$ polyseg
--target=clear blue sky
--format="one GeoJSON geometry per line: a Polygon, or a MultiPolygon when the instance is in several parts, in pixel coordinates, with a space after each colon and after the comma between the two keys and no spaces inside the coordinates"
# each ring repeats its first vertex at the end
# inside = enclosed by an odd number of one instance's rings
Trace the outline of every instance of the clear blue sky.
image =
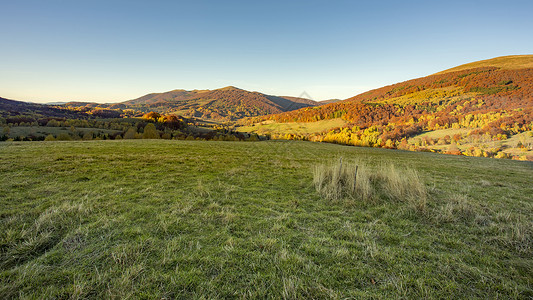
{"type": "Polygon", "coordinates": [[[533,1],[431,1],[288,1],[93,1],[51,1],[0,0],[1,21],[0,32],[0,97],[33,102],[72,101],[117,102],[136,98],[151,92],[161,92],[176,89],[212,89],[232,85],[245,89],[277,95],[299,96],[304,90],[316,100],[335,98],[344,99],[370,89],[431,74],[460,64],[504,55],[533,53],[533,1]]]}

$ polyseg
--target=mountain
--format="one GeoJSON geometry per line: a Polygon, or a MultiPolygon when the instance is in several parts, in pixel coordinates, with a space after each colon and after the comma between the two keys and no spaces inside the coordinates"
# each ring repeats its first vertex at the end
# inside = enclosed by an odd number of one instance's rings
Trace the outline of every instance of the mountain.
{"type": "Polygon", "coordinates": [[[293,97],[283,97],[268,95],[257,92],[251,92],[231,86],[214,90],[194,90],[190,91],[182,90],[177,90],[161,93],[154,93],[143,96],[139,98],[119,103],[128,108],[144,112],[153,111],[166,114],[177,114],[192,117],[219,120],[235,120],[247,117],[251,117],[279,113],[318,105],[318,103],[309,99],[293,97]]]}
{"type": "MultiPolygon", "coordinates": [[[[425,133],[448,129],[450,134],[456,135],[456,142],[463,140],[503,141],[520,134],[533,131],[533,55],[521,55],[500,57],[466,64],[431,75],[383,87],[360,94],[345,100],[320,106],[245,120],[242,124],[256,124],[252,130],[259,132],[267,132],[274,137],[278,137],[333,142],[351,145],[410,149],[436,149],[431,142],[418,143],[413,138],[425,133]],[[304,124],[297,126],[281,126],[272,123],[291,123],[298,122],[304,124]],[[300,128],[299,132],[290,131],[290,128],[300,128]],[[337,123],[324,121],[337,118],[337,123]],[[280,132],[276,132],[275,128],[286,128],[280,132]],[[301,126],[313,129],[301,130],[301,126]],[[338,128],[331,128],[335,123],[338,128]],[[320,123],[328,126],[321,127],[320,123]]],[[[441,142],[445,145],[450,145],[449,133],[447,138],[441,142]]]]}
{"type": "MultiPolygon", "coordinates": [[[[367,108],[378,110],[385,107],[398,107],[411,108],[421,112],[432,113],[437,111],[450,112],[460,106],[461,113],[480,112],[498,109],[520,109],[533,107],[533,55],[523,55],[501,57],[467,64],[428,76],[399,83],[372,90],[341,101],[328,104],[312,109],[304,109],[256,119],[261,120],[268,119],[283,122],[289,121],[306,122],[342,117],[346,119],[360,123],[361,119],[366,120],[367,116],[361,115],[357,112],[361,105],[366,104],[367,108]]],[[[391,113],[388,117],[399,116],[406,116],[405,111],[391,113]]]]}

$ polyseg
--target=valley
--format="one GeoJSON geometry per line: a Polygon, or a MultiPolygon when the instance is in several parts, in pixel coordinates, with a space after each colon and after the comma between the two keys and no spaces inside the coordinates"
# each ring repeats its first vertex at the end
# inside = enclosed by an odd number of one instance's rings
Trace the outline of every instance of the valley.
{"type": "Polygon", "coordinates": [[[307,299],[360,300],[415,299],[533,299],[533,41],[531,37],[533,1],[279,1],[94,1],[2,1],[0,89],[0,300],[31,299],[187,299],[294,300],[307,299]]]}
{"type": "Polygon", "coordinates": [[[345,100],[316,102],[305,98],[273,96],[244,90],[231,86],[214,90],[178,90],[162,93],[155,93],[124,102],[104,104],[84,102],[70,102],[60,105],[43,105],[0,99],[0,125],[4,127],[0,140],[42,140],[46,137],[56,139],[63,132],[62,139],[106,139],[124,138],[129,128],[134,127],[135,133],[127,136],[141,138],[147,122],[156,124],[159,137],[167,139],[220,139],[224,140],[271,139],[303,140],[336,143],[355,146],[379,147],[415,151],[428,151],[448,154],[528,160],[533,160],[533,84],[533,55],[502,57],[466,64],[425,77],[411,80],[369,91],[345,100]],[[53,127],[60,127],[71,131],[59,132],[53,127]],[[170,116],[179,123],[167,123],[170,116]],[[87,128],[95,128],[91,138],[87,128]]]}

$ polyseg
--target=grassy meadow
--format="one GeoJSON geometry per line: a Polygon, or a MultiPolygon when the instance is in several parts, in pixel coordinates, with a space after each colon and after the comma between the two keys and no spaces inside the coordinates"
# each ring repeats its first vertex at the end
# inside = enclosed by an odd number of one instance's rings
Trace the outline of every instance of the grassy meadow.
{"type": "Polygon", "coordinates": [[[0,294],[2,299],[20,298],[71,299],[87,298],[146,299],[181,299],[260,298],[291,299],[319,298],[392,299],[404,298],[527,299],[533,296],[533,164],[528,162],[342,146],[333,144],[289,141],[239,142],[157,140],[76,141],[74,142],[0,142],[0,294]],[[370,199],[362,197],[326,198],[315,189],[313,174],[317,166],[340,163],[341,157],[344,167],[360,163],[373,167],[393,164],[400,174],[408,168],[416,171],[427,195],[422,208],[384,194],[370,199]]]}
{"type": "MultiPolygon", "coordinates": [[[[440,139],[446,136],[450,137],[459,134],[467,137],[462,139],[460,143],[455,145],[459,150],[464,151],[471,147],[475,147],[483,149],[501,149],[503,152],[514,156],[521,157],[533,156],[533,131],[527,131],[516,134],[504,140],[476,140],[468,137],[468,133],[475,129],[471,128],[461,128],[457,129],[443,129],[425,132],[408,139],[409,144],[413,144],[420,143],[425,138],[435,139],[440,139]]],[[[436,149],[444,152],[450,148],[450,144],[435,144],[427,147],[431,149],[436,149]]]]}
{"type": "Polygon", "coordinates": [[[306,134],[325,131],[346,125],[346,121],[340,118],[332,119],[311,122],[301,122],[279,123],[271,121],[265,121],[258,125],[235,127],[238,132],[256,133],[261,135],[270,134],[280,135],[289,134],[306,134]]]}

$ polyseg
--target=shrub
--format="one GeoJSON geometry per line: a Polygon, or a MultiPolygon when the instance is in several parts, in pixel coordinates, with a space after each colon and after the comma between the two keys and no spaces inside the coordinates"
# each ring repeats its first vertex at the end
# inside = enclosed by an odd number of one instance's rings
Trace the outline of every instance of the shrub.
{"type": "Polygon", "coordinates": [[[88,132],[90,131],[86,132],[85,132],[82,139],[85,140],[92,140],[93,138],[93,132],[88,132]]]}
{"type": "Polygon", "coordinates": [[[509,154],[502,151],[498,151],[500,152],[497,152],[496,156],[494,157],[502,159],[506,159],[510,158],[510,155],[509,154]]]}
{"type": "Polygon", "coordinates": [[[447,149],[446,154],[459,155],[461,155],[462,154],[460,150],[456,144],[452,144],[448,147],[448,151],[447,149]]]}
{"type": "Polygon", "coordinates": [[[155,125],[153,123],[149,123],[145,126],[144,131],[142,137],[144,139],[158,139],[160,138],[159,134],[156,129],[155,125]]]}
{"type": "Polygon", "coordinates": [[[136,133],[137,133],[135,128],[134,127],[130,127],[126,132],[124,135],[124,139],[133,139],[137,137],[135,137],[136,133]]]}
{"type": "Polygon", "coordinates": [[[65,133],[62,133],[57,136],[56,140],[61,141],[68,141],[72,140],[72,138],[69,134],[65,133]]]}

